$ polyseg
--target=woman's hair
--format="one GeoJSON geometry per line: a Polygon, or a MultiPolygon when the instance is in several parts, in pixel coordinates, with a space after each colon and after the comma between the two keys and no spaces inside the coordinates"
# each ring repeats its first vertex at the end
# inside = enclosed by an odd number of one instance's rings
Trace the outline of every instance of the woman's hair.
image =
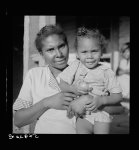
{"type": "Polygon", "coordinates": [[[35,41],[35,45],[37,49],[41,54],[42,50],[42,45],[43,47],[42,42],[42,41],[49,36],[55,34],[61,36],[66,44],[68,45],[67,38],[64,32],[60,26],[58,25],[47,25],[43,27],[39,32],[36,37],[35,41]]]}
{"type": "Polygon", "coordinates": [[[105,47],[105,40],[104,36],[100,33],[98,29],[88,29],[84,27],[81,27],[77,29],[77,32],[75,40],[75,47],[77,50],[78,44],[78,40],[81,38],[92,38],[97,40],[100,47],[102,51],[103,51],[103,50],[105,47]]]}

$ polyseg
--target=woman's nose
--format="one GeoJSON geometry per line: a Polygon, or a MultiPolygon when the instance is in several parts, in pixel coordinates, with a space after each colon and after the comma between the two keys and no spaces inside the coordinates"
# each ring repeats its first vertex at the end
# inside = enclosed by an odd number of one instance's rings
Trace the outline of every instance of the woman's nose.
{"type": "Polygon", "coordinates": [[[56,49],[56,55],[57,57],[61,57],[62,55],[61,51],[58,49],[56,49]]]}

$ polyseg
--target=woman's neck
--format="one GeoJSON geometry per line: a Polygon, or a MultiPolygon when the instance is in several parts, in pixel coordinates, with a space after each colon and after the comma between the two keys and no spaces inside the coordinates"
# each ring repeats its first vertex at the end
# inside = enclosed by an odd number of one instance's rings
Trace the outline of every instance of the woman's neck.
{"type": "Polygon", "coordinates": [[[66,68],[61,69],[55,68],[49,65],[49,67],[51,71],[51,73],[55,76],[53,77],[57,77],[59,73],[60,73],[66,68]]]}

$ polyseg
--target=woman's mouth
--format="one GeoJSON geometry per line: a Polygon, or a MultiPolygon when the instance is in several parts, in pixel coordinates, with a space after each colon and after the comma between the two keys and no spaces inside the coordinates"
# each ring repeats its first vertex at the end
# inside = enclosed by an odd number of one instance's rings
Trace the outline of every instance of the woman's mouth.
{"type": "Polygon", "coordinates": [[[66,59],[65,58],[63,59],[56,60],[56,63],[61,64],[65,63],[66,59]]]}

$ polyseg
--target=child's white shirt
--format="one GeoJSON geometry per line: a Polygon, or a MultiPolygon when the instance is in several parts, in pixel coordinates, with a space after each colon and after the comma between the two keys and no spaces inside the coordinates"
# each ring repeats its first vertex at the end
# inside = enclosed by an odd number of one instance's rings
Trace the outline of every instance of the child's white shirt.
{"type": "MultiPolygon", "coordinates": [[[[118,93],[122,92],[122,90],[115,74],[111,69],[111,68],[107,66],[100,63],[100,66],[95,68],[96,69],[89,69],[84,66],[79,60],[75,60],[75,61],[61,73],[59,74],[59,78],[60,78],[69,84],[74,84],[77,80],[82,79],[87,82],[90,83],[94,90],[94,91],[91,92],[102,93],[103,93],[103,91],[107,90],[111,93],[118,93]],[[101,92],[98,92],[99,91],[101,92]]],[[[95,112],[91,112],[91,115],[86,115],[85,118],[86,119],[93,124],[94,124],[95,121],[104,122],[111,122],[112,117],[106,112],[104,111],[99,111],[99,110],[95,112]]]]}
{"type": "Polygon", "coordinates": [[[58,76],[66,82],[71,85],[72,84],[73,84],[79,79],[83,78],[84,80],[84,81],[88,82],[95,88],[102,90],[105,88],[107,90],[111,93],[120,93],[122,91],[119,83],[115,74],[110,67],[107,66],[100,63],[100,66],[95,68],[96,69],[89,69],[84,66],[79,60],[75,60],[74,62],[61,73],[58,76]]]}

